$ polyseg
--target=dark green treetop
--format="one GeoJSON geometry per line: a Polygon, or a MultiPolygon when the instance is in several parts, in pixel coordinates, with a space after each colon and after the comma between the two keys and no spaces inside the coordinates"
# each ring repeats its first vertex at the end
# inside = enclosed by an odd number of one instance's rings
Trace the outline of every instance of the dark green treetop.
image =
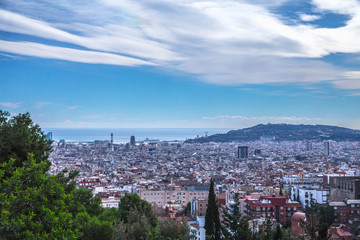
{"type": "Polygon", "coordinates": [[[8,162],[11,157],[15,160],[14,167],[18,167],[22,166],[22,162],[27,160],[29,152],[34,154],[33,160],[34,159],[38,162],[47,162],[47,171],[50,166],[48,159],[51,149],[50,142],[47,141],[45,136],[38,125],[33,123],[29,113],[21,114],[11,117],[9,113],[0,109],[0,163],[8,162]]]}
{"type": "Polygon", "coordinates": [[[205,216],[205,227],[206,235],[207,239],[216,240],[217,240],[221,239],[221,223],[220,223],[218,207],[216,201],[216,196],[214,190],[214,182],[211,178],[210,185],[210,186],[208,198],[208,204],[205,216]]]}

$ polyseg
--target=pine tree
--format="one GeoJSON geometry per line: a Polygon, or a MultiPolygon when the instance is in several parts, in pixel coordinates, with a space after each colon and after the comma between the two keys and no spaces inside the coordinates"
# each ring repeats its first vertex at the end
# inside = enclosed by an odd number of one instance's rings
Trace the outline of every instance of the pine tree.
{"type": "Polygon", "coordinates": [[[276,230],[274,234],[273,240],[279,240],[283,239],[282,233],[279,223],[276,228],[276,230]]]}
{"type": "Polygon", "coordinates": [[[216,240],[222,239],[221,238],[221,225],[219,215],[218,207],[216,203],[216,196],[214,190],[214,182],[211,178],[210,185],[210,186],[208,198],[208,204],[205,216],[205,225],[206,235],[207,239],[216,240]]]}
{"type": "Polygon", "coordinates": [[[239,196],[237,192],[234,197],[234,203],[230,207],[224,208],[224,212],[222,224],[223,224],[222,232],[223,232],[225,238],[231,240],[250,239],[251,237],[251,231],[250,231],[248,222],[246,217],[241,214],[239,207],[239,196]]]}

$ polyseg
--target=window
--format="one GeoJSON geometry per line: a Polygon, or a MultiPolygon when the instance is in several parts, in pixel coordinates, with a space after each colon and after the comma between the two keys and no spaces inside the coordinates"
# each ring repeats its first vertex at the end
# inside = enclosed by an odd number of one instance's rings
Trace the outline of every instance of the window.
{"type": "Polygon", "coordinates": [[[356,206],[353,204],[351,204],[351,207],[354,208],[356,206]]]}

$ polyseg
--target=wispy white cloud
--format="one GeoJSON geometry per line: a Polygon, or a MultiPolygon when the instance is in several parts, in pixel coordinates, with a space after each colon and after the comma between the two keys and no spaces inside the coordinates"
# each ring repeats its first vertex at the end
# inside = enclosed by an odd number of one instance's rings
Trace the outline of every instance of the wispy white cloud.
{"type": "Polygon", "coordinates": [[[64,43],[69,43],[88,50],[83,50],[26,42],[16,42],[4,41],[0,42],[0,51],[38,57],[60,59],[70,61],[134,66],[156,64],[162,67],[177,69],[198,75],[202,81],[215,84],[238,85],[248,83],[258,84],[265,83],[331,82],[338,88],[360,89],[359,84],[351,85],[354,79],[346,76],[346,69],[324,62],[321,58],[332,53],[359,53],[360,2],[355,0],[332,1],[326,0],[311,0],[314,8],[320,15],[309,15],[305,13],[299,13],[299,17],[304,21],[313,21],[319,18],[324,10],[348,15],[350,19],[343,27],[329,28],[297,23],[288,26],[280,16],[270,11],[273,7],[283,4],[286,0],[267,1],[263,0],[226,1],[164,0],[157,1],[101,0],[84,5],[72,1],[40,2],[16,1],[4,0],[4,4],[9,10],[0,10],[0,30],[13,32],[64,43]],[[48,14],[48,9],[59,14],[48,14]]]}
{"type": "Polygon", "coordinates": [[[0,105],[4,107],[11,108],[18,108],[20,107],[22,103],[20,102],[16,103],[10,102],[0,102],[0,105]]]}
{"type": "Polygon", "coordinates": [[[66,126],[70,126],[74,124],[73,123],[72,121],[67,119],[68,120],[63,120],[62,124],[66,126]]]}
{"type": "Polygon", "coordinates": [[[78,106],[69,106],[66,108],[70,110],[74,110],[80,107],[78,106]]]}
{"type": "Polygon", "coordinates": [[[98,119],[102,117],[102,115],[100,114],[95,114],[93,115],[88,115],[82,116],[83,118],[88,119],[98,119]]]}
{"type": "Polygon", "coordinates": [[[29,42],[16,42],[6,41],[0,40],[0,51],[3,51],[30,56],[45,58],[65,60],[69,61],[85,63],[100,64],[125,65],[125,66],[148,65],[155,65],[155,64],[145,61],[133,58],[118,55],[109,53],[98,52],[92,51],[80,50],[68,48],[51,46],[37,43],[29,42]]]}
{"type": "Polygon", "coordinates": [[[303,14],[299,14],[300,19],[303,21],[310,22],[310,21],[314,21],[322,18],[321,17],[320,15],[313,15],[303,14]]]}
{"type": "Polygon", "coordinates": [[[52,104],[54,102],[38,102],[35,104],[35,108],[41,108],[48,105],[52,104]]]}

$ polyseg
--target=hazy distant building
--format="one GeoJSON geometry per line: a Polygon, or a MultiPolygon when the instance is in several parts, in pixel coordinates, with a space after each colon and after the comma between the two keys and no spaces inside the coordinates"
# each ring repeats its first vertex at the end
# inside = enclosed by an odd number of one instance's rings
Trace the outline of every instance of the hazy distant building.
{"type": "Polygon", "coordinates": [[[51,141],[53,138],[53,132],[48,132],[46,136],[46,140],[49,141],[51,141]]]}
{"type": "Polygon", "coordinates": [[[329,156],[330,154],[329,141],[325,141],[324,144],[324,154],[325,156],[329,156]]]}
{"type": "Polygon", "coordinates": [[[242,160],[247,160],[248,158],[248,147],[246,146],[239,146],[238,148],[237,157],[242,160]]]}
{"type": "Polygon", "coordinates": [[[111,133],[111,145],[113,145],[113,133],[111,133]]]}
{"type": "Polygon", "coordinates": [[[131,146],[135,146],[136,142],[135,140],[135,136],[131,136],[130,139],[130,144],[131,146]]]}
{"type": "Polygon", "coordinates": [[[306,142],[306,151],[312,151],[312,142],[308,142],[310,141],[306,142]]]}

